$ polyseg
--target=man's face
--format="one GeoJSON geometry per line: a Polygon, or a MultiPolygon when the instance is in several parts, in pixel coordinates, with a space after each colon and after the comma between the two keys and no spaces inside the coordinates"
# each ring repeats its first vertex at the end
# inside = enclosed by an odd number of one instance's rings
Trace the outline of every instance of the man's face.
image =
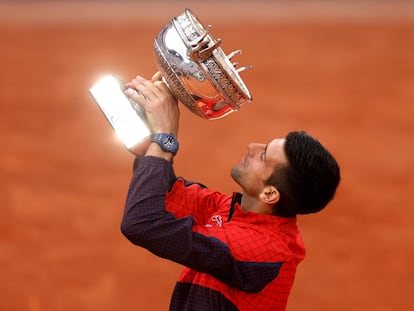
{"type": "Polygon", "coordinates": [[[248,152],[241,160],[241,161],[232,168],[231,173],[232,178],[240,185],[244,192],[252,196],[258,196],[264,188],[264,181],[270,177],[277,166],[287,164],[288,162],[284,149],[285,139],[281,138],[277,138],[266,144],[254,143],[248,144],[248,152]]]}

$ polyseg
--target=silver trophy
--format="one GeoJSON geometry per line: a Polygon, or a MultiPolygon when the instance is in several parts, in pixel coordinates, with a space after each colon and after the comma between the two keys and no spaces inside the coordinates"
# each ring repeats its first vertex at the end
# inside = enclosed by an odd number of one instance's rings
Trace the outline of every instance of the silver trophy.
{"type": "MultiPolygon", "coordinates": [[[[222,41],[213,37],[209,31],[210,25],[206,28],[190,10],[186,9],[184,13],[173,18],[159,33],[154,41],[154,49],[158,70],[162,73],[162,78],[173,95],[186,107],[193,113],[204,119],[212,120],[221,118],[239,109],[245,102],[253,100],[239,73],[251,67],[251,66],[238,67],[238,63],[231,61],[234,56],[241,53],[241,49],[226,55],[220,47],[222,41]]],[[[142,107],[125,95],[124,83],[112,75],[106,75],[88,90],[127,149],[138,155],[142,154],[148,145],[151,132],[142,107]]]]}

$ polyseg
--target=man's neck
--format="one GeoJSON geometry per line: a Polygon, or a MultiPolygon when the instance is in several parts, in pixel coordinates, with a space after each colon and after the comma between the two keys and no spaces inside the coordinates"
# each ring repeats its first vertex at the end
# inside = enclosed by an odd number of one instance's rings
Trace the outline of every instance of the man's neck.
{"type": "Polygon", "coordinates": [[[243,193],[243,195],[241,201],[241,207],[244,212],[252,212],[262,214],[271,214],[272,210],[272,208],[266,204],[265,204],[259,199],[255,197],[248,195],[250,194],[243,193]]]}

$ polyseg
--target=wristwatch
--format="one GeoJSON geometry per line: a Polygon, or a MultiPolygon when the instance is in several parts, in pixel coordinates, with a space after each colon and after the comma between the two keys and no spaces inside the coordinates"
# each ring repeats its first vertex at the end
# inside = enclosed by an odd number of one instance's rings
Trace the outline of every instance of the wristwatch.
{"type": "Polygon", "coordinates": [[[160,146],[163,151],[172,153],[174,155],[177,153],[179,146],[178,140],[177,139],[173,134],[169,133],[155,133],[151,135],[151,142],[155,142],[156,143],[160,146]]]}

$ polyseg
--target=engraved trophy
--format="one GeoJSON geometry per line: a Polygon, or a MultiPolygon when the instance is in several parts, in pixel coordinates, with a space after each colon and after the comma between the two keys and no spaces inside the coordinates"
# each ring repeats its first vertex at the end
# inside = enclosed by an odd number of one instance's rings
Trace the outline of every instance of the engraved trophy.
{"type": "MultiPolygon", "coordinates": [[[[190,10],[186,9],[184,13],[173,18],[159,33],[154,41],[154,52],[158,69],[162,73],[162,78],[173,95],[194,114],[204,119],[211,120],[219,119],[239,109],[244,103],[253,100],[239,73],[252,66],[237,67],[239,63],[231,61],[234,56],[241,53],[241,49],[226,55],[220,47],[222,40],[216,39],[209,33],[210,25],[206,28],[190,10]]],[[[107,75],[98,81],[89,91],[95,101],[115,131],[117,135],[128,150],[137,155],[144,154],[152,131],[146,121],[145,111],[124,93],[124,84],[117,78],[111,75],[107,75]]]]}

